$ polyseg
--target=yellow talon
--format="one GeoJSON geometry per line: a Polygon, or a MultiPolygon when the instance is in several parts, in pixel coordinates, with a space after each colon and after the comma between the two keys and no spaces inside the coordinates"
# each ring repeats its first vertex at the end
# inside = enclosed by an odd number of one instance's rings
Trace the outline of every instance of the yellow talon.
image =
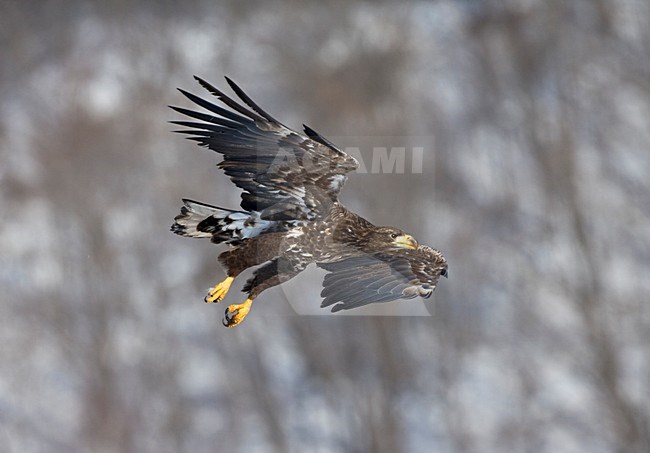
{"type": "Polygon", "coordinates": [[[210,289],[204,300],[206,303],[210,303],[219,302],[225,297],[229,290],[235,278],[229,276],[224,280],[210,289]]]}
{"type": "Polygon", "coordinates": [[[229,327],[233,327],[237,325],[242,322],[249,312],[252,304],[252,299],[248,298],[241,304],[234,304],[227,307],[225,312],[225,316],[223,321],[224,326],[229,327]]]}

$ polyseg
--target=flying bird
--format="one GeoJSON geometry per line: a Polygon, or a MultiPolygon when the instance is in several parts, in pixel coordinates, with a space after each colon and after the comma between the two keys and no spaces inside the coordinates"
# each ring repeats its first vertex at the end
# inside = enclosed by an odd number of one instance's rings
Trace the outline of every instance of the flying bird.
{"type": "Polygon", "coordinates": [[[215,244],[227,244],[230,248],[219,255],[219,260],[227,270],[227,277],[210,289],[204,300],[208,303],[220,302],[227,294],[235,278],[246,269],[259,266],[243,288],[248,297],[243,303],[230,305],[225,310],[224,325],[231,327],[240,324],[250,311],[253,300],[265,290],[290,280],[312,263],[328,271],[323,283],[321,307],[330,307],[333,312],[355,308],[372,303],[431,296],[441,276],[448,277],[448,264],[440,252],[417,241],[414,237],[397,228],[375,225],[344,207],[337,198],[348,174],[358,168],[358,162],[308,126],[304,125],[304,134],[290,129],[260,108],[227,76],[226,81],[244,105],[234,100],[204,80],[195,77],[199,84],[224,105],[217,105],[182,89],[181,93],[208,113],[177,107],[170,108],[192,120],[170,122],[185,128],[176,132],[187,134],[189,139],[222,155],[224,159],[218,165],[242,191],[240,209],[228,209],[186,199],[170,231],[185,237],[208,238],[215,244]]]}

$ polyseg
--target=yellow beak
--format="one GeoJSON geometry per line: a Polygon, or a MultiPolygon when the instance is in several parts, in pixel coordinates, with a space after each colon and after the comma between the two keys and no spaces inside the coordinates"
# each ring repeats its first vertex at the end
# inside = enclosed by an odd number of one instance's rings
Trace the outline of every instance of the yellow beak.
{"type": "Polygon", "coordinates": [[[414,250],[418,248],[418,243],[412,236],[408,234],[404,234],[397,237],[394,241],[395,244],[401,247],[410,249],[414,250]]]}

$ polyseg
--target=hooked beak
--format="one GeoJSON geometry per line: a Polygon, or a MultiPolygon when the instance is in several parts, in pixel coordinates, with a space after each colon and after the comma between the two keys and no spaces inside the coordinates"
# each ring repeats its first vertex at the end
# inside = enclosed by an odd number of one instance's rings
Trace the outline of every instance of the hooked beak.
{"type": "Polygon", "coordinates": [[[408,234],[397,236],[399,237],[395,238],[394,243],[401,247],[410,249],[415,250],[418,248],[418,243],[412,236],[408,234]]]}

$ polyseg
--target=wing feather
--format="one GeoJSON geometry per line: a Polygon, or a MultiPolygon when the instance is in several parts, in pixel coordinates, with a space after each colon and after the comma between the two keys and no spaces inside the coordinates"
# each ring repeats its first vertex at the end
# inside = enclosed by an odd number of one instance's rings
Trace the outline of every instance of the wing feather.
{"type": "Polygon", "coordinates": [[[333,312],[355,308],[373,303],[390,301],[398,299],[410,299],[418,296],[429,297],[437,284],[441,271],[447,268],[446,261],[439,252],[426,246],[420,246],[417,250],[403,249],[394,249],[350,258],[333,263],[319,264],[330,273],[325,276],[321,295],[324,299],[320,307],[332,307],[333,312]]]}
{"type": "Polygon", "coordinates": [[[216,96],[225,104],[234,110],[256,121],[264,121],[264,118],[252,112],[239,104],[235,101],[231,99],[215,87],[204,80],[196,76],[193,76],[198,83],[212,94],[216,96]]]}
{"type": "Polygon", "coordinates": [[[273,123],[280,124],[277,120],[263,110],[254,102],[249,97],[238,85],[229,78],[225,77],[226,81],[233,90],[242,101],[256,112],[269,121],[273,123]]]}
{"type": "Polygon", "coordinates": [[[306,127],[304,135],[286,127],[258,106],[231,79],[225,78],[235,93],[246,106],[240,104],[212,85],[202,79],[195,77],[199,84],[230,109],[215,104],[184,90],[178,90],[191,101],[212,114],[207,114],[179,107],[171,107],[175,111],[199,121],[172,121],[172,123],[187,128],[176,132],[188,135],[189,139],[223,155],[224,159],[219,165],[237,186],[243,189],[241,206],[244,210],[259,212],[263,220],[313,220],[325,214],[333,202],[337,201],[340,190],[346,179],[346,174],[358,167],[356,160],[338,149],[318,133],[306,127]]]}

